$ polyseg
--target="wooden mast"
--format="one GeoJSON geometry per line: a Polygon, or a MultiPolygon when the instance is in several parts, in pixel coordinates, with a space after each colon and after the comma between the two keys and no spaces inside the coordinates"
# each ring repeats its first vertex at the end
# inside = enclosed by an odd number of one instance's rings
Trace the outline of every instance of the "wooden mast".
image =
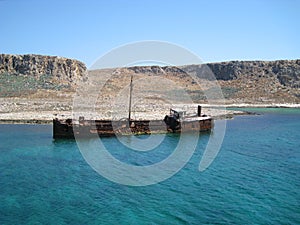
{"type": "Polygon", "coordinates": [[[131,116],[131,111],[132,97],[132,90],[133,84],[132,83],[133,79],[133,75],[131,75],[130,87],[130,91],[129,106],[129,115],[128,116],[129,124],[130,126],[131,116]]]}

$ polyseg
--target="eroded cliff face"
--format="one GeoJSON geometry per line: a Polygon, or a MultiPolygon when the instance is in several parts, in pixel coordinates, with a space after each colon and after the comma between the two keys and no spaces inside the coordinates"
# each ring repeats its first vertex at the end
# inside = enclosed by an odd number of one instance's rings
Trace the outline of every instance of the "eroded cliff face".
{"type": "Polygon", "coordinates": [[[27,76],[32,76],[38,78],[46,75],[50,77],[54,82],[56,81],[63,84],[67,84],[74,85],[78,82],[87,79],[87,70],[85,64],[77,60],[69,59],[61,57],[53,56],[47,56],[30,54],[26,55],[20,55],[0,54],[0,74],[5,74],[27,76]]]}
{"type": "Polygon", "coordinates": [[[216,78],[220,86],[227,101],[233,103],[265,103],[269,104],[276,103],[300,103],[300,60],[279,60],[277,61],[236,61],[213,63],[198,65],[189,65],[176,67],[172,66],[137,66],[126,68],[116,69],[115,74],[115,91],[120,89],[120,84],[126,82],[122,81],[123,77],[130,74],[134,74],[141,77],[146,75],[147,77],[156,76],[164,77],[174,81],[180,86],[185,88],[195,101],[200,100],[205,100],[205,96],[201,92],[198,85],[193,80],[191,74],[200,78],[201,86],[202,90],[211,92],[215,91],[208,81],[212,81],[216,78]]]}
{"type": "Polygon", "coordinates": [[[279,60],[277,61],[236,61],[217,63],[212,63],[208,64],[208,65],[215,75],[218,80],[230,80],[239,78],[242,76],[259,77],[257,78],[266,77],[264,78],[276,77],[282,85],[294,88],[300,88],[300,60],[279,60]]]}
{"type": "MultiPolygon", "coordinates": [[[[275,61],[232,61],[228,62],[212,63],[201,65],[189,65],[176,67],[170,66],[136,66],[127,68],[128,70],[137,74],[155,75],[172,74],[180,77],[184,76],[184,72],[190,72],[201,78],[206,78],[205,74],[209,68],[218,81],[219,80],[227,81],[239,79],[245,77],[256,79],[261,78],[276,78],[282,85],[293,88],[300,88],[300,60],[279,60],[275,61]]],[[[48,75],[52,77],[53,79],[63,83],[75,84],[79,81],[83,81],[88,78],[86,66],[81,62],[77,60],[54,56],[47,56],[30,54],[28,55],[20,55],[0,54],[0,74],[5,74],[20,75],[37,77],[48,75]]]]}
{"type": "MultiPolygon", "coordinates": [[[[178,94],[175,88],[167,90],[165,86],[158,81],[157,76],[176,83],[175,87],[182,87],[192,98],[196,102],[206,102],[207,99],[203,92],[212,93],[216,91],[212,81],[213,75],[217,80],[223,92],[224,97],[228,103],[300,103],[300,60],[256,61],[235,61],[205,64],[201,65],[171,66],[136,66],[125,68],[117,68],[89,71],[88,72],[84,64],[78,61],[60,57],[35,55],[14,55],[0,54],[0,97],[20,97],[37,98],[41,97],[51,99],[56,99],[55,96],[67,94],[70,92],[75,92],[79,82],[89,80],[89,82],[83,84],[84,87],[91,83],[98,84],[102,82],[102,78],[109,75],[110,79],[106,83],[99,96],[99,104],[105,105],[104,102],[110,103],[116,95],[130,83],[130,76],[134,75],[136,80],[142,78],[148,82],[143,86],[135,88],[135,91],[150,93],[151,96],[145,96],[152,102],[156,102],[162,92],[166,92],[170,95],[176,96],[178,94]],[[200,78],[201,88],[199,86],[189,74],[192,74],[200,78]]],[[[89,95],[90,90],[86,91],[89,95]]]]}
{"type": "Polygon", "coordinates": [[[196,75],[201,78],[209,78],[204,74],[208,72],[213,74],[217,80],[221,80],[226,81],[238,79],[242,77],[257,78],[269,78],[273,77],[278,79],[282,85],[294,88],[300,88],[300,60],[279,60],[275,61],[235,61],[215,63],[211,63],[200,65],[189,65],[177,67],[167,66],[163,67],[155,66],[139,66],[127,68],[137,73],[154,74],[158,75],[160,74],[171,73],[175,75],[179,75],[185,72],[192,73],[196,75]],[[208,71],[209,68],[212,71],[208,71]]]}

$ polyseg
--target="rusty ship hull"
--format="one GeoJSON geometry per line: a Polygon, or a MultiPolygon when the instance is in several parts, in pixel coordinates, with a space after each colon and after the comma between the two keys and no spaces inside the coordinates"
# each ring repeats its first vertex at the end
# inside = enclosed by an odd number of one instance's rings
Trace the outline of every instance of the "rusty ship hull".
{"type": "Polygon", "coordinates": [[[187,118],[183,120],[175,120],[167,121],[166,116],[164,120],[132,120],[128,121],[96,120],[86,120],[82,118],[76,121],[71,119],[63,120],[53,119],[53,138],[56,139],[66,138],[83,137],[95,137],[95,135],[102,137],[106,136],[125,135],[155,134],[156,133],[168,133],[191,132],[206,132],[211,130],[213,126],[213,120],[211,117],[203,116],[201,117],[195,117],[187,118]]]}
{"type": "Polygon", "coordinates": [[[133,120],[131,117],[132,93],[133,87],[133,76],[131,76],[129,97],[128,118],[124,120],[115,121],[111,120],[87,120],[81,115],[78,120],[69,119],[65,120],[53,119],[53,138],[58,139],[58,138],[91,137],[104,136],[127,135],[150,134],[172,132],[172,133],[185,132],[197,132],[210,131],[213,126],[213,121],[211,117],[204,115],[201,116],[201,106],[198,104],[198,110],[196,115],[187,117],[185,111],[170,109],[170,114],[165,116],[163,120],[133,120]]]}

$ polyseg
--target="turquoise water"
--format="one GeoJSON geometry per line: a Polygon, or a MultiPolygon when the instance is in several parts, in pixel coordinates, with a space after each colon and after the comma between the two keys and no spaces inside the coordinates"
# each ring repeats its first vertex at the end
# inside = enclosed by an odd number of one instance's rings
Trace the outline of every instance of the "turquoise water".
{"type": "MultiPolygon", "coordinates": [[[[238,116],[228,121],[225,138],[218,156],[208,169],[203,172],[198,171],[199,163],[210,134],[202,134],[196,152],[184,168],[171,178],[155,185],[140,187],[131,187],[114,183],[100,176],[84,161],[75,142],[71,140],[52,141],[52,127],[48,125],[0,125],[0,200],[0,224],[300,224],[300,110],[296,109],[259,109],[260,115],[238,116]]],[[[156,154],[153,150],[147,154],[131,152],[114,138],[104,138],[105,146],[111,146],[112,155],[134,164],[156,162],[169,155],[173,147],[178,141],[178,135],[168,135],[156,154]]]]}

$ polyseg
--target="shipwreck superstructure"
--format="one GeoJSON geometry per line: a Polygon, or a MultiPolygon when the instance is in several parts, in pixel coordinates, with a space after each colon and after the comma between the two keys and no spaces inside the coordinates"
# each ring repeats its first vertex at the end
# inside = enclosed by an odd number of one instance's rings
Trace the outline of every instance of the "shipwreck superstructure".
{"type": "Polygon", "coordinates": [[[89,137],[95,137],[95,134],[99,136],[131,135],[147,134],[164,133],[168,132],[172,133],[187,132],[197,132],[210,131],[213,126],[213,120],[211,117],[201,114],[201,105],[198,106],[198,110],[196,115],[186,115],[185,111],[182,111],[171,109],[169,114],[161,117],[163,119],[149,120],[136,120],[131,118],[132,81],[132,77],[131,75],[129,102],[128,118],[119,120],[90,119],[86,119],[81,115],[78,120],[72,119],[53,119],[53,138],[57,139],[60,138],[89,137]]]}
{"type": "MultiPolygon", "coordinates": [[[[208,116],[199,114],[194,116],[185,116],[183,112],[179,112],[171,108],[170,114],[165,116],[164,119],[158,120],[122,120],[118,121],[108,120],[87,120],[83,117],[80,117],[79,120],[66,119],[66,120],[53,119],[53,136],[55,139],[60,138],[74,138],[75,136],[80,137],[88,137],[94,134],[98,134],[100,136],[131,135],[163,133],[169,132],[170,133],[189,132],[198,131],[196,132],[210,131],[213,126],[213,119],[208,116]]],[[[200,105],[197,109],[201,109],[200,105]]]]}

